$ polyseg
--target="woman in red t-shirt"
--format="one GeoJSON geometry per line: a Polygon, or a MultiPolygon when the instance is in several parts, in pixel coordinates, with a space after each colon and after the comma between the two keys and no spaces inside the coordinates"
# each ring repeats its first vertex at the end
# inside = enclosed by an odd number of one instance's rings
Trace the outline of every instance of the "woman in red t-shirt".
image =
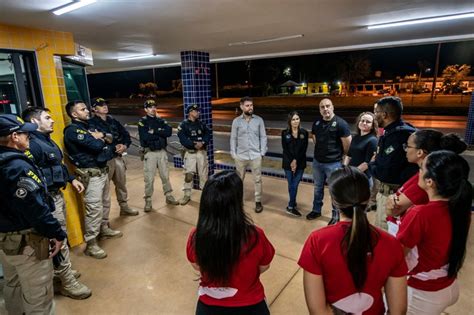
{"type": "Polygon", "coordinates": [[[263,286],[259,279],[260,274],[267,270],[274,256],[275,250],[261,229],[253,224],[246,214],[243,208],[243,183],[239,176],[233,171],[223,171],[210,177],[204,186],[201,197],[197,227],[190,232],[186,250],[188,259],[196,270],[200,272],[199,298],[196,311],[197,315],[241,314],[246,315],[252,314],[259,315],[270,314],[266,303],[263,286]]]}
{"type": "Polygon", "coordinates": [[[420,170],[418,185],[427,192],[429,203],[412,207],[406,214],[401,222],[397,237],[405,248],[406,258],[409,267],[408,294],[408,314],[440,314],[447,307],[457,301],[459,294],[459,288],[456,281],[457,274],[463,264],[471,218],[472,186],[468,180],[469,172],[469,165],[463,158],[451,151],[435,151],[427,156],[420,170]]]}
{"type": "Polygon", "coordinates": [[[382,295],[382,288],[385,288],[388,307],[391,315],[405,314],[406,308],[406,279],[407,269],[401,245],[396,239],[384,231],[369,224],[365,211],[366,205],[370,197],[370,191],[367,177],[355,167],[346,166],[333,172],[328,181],[329,189],[334,205],[340,212],[340,221],[336,225],[325,227],[313,232],[308,238],[303,249],[298,263],[304,270],[304,286],[306,301],[310,314],[333,314],[334,310],[357,314],[371,314],[378,315],[385,314],[385,308],[382,295]]]}
{"type": "MultiPolygon", "coordinates": [[[[459,154],[466,150],[467,146],[457,135],[452,133],[444,135],[439,131],[432,129],[424,129],[413,133],[408,139],[405,149],[408,162],[418,164],[420,168],[426,156],[432,152],[439,150],[448,150],[459,154]]],[[[396,235],[400,222],[400,218],[395,217],[400,216],[412,205],[420,205],[428,203],[428,197],[425,191],[418,186],[419,173],[417,173],[401,186],[396,193],[387,198],[386,210],[388,216],[387,220],[389,228],[389,233],[396,235]]]]}

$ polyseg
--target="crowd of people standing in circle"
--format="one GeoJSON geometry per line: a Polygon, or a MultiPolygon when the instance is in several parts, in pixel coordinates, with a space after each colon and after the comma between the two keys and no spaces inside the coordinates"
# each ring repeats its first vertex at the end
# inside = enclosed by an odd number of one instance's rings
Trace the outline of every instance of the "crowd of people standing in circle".
{"type": "MultiPolygon", "coordinates": [[[[401,100],[395,97],[384,97],[375,104],[373,112],[362,112],[356,120],[357,133],[352,136],[347,123],[335,114],[331,100],[323,99],[320,104],[321,117],[313,123],[311,134],[301,127],[301,116],[296,110],[288,114],[287,127],[281,134],[283,154],[282,164],[288,184],[288,200],[287,213],[298,217],[302,215],[297,206],[297,190],[307,163],[306,152],[310,136],[315,144],[313,162],[314,196],[313,209],[305,216],[309,220],[317,219],[321,214],[324,185],[327,181],[331,198],[332,216],[328,226],[312,232],[304,244],[298,263],[304,270],[304,291],[309,314],[439,314],[459,298],[459,286],[456,279],[464,261],[471,218],[472,186],[468,180],[469,166],[465,159],[459,155],[467,146],[458,136],[433,130],[418,130],[401,119],[403,108],[401,100]],[[371,196],[376,195],[376,213],[375,226],[368,221],[367,212],[373,208],[371,196]],[[380,136],[378,127],[384,128],[380,136]]],[[[268,269],[275,250],[261,229],[253,224],[243,210],[242,179],[245,169],[236,172],[226,171],[210,177],[203,190],[197,227],[190,234],[187,247],[188,259],[201,276],[197,314],[268,314],[269,310],[264,301],[263,288],[257,275],[268,269]],[[227,184],[237,188],[232,190],[222,189],[227,184]],[[211,253],[211,242],[218,250],[211,253]],[[243,270],[252,276],[241,277],[243,270]],[[215,211],[216,207],[230,211],[215,211]]],[[[255,158],[247,158],[248,164],[261,171],[261,160],[266,150],[266,142],[261,142],[261,118],[253,114],[253,104],[251,98],[244,98],[241,104],[243,114],[234,120],[231,150],[245,157],[249,157],[248,151],[254,150],[255,158]],[[239,145],[238,139],[247,139],[243,145],[239,145]],[[254,142],[249,135],[255,136],[254,142]]],[[[261,179],[254,173],[256,195],[261,196],[261,179]]],[[[256,198],[256,212],[260,214],[259,202],[256,198]]]]}
{"type": "MultiPolygon", "coordinates": [[[[281,133],[282,165],[288,184],[288,202],[285,213],[297,217],[303,216],[297,201],[298,188],[308,164],[307,151],[310,140],[315,144],[312,165],[314,189],[312,208],[306,215],[307,221],[322,217],[324,193],[327,183],[331,201],[331,216],[328,226],[312,231],[304,244],[297,264],[304,270],[303,285],[308,311],[314,314],[439,314],[459,299],[458,274],[463,266],[471,220],[472,187],[468,179],[470,167],[461,154],[468,146],[457,136],[430,129],[419,130],[402,120],[403,104],[398,97],[384,97],[377,101],[373,112],[363,112],[357,117],[354,135],[345,120],[334,113],[334,105],[329,98],[322,99],[319,106],[321,116],[315,120],[309,132],[302,128],[300,112],[288,113],[287,126],[281,133]],[[369,221],[367,214],[372,208],[376,210],[374,224],[369,221]]],[[[93,292],[77,279],[77,272],[72,269],[66,242],[65,205],[61,190],[69,183],[80,193],[84,192],[86,255],[103,260],[108,254],[99,246],[98,239],[121,237],[123,232],[112,229],[109,223],[110,181],[114,181],[121,215],[133,216],[139,213],[128,206],[123,157],[130,143],[129,133],[108,114],[107,102],[99,97],[92,102],[93,119],[83,101],[72,101],[65,106],[72,123],[63,130],[68,159],[76,166],[75,175],[69,173],[63,162],[63,153],[50,137],[54,123],[47,109],[28,109],[22,114],[26,122],[13,115],[0,115],[0,179],[6,188],[0,195],[4,207],[0,214],[0,259],[5,269],[7,283],[6,306],[9,311],[54,313],[52,286],[53,275],[59,279],[61,294],[77,299],[87,299],[93,292]],[[44,281],[31,288],[28,281],[19,284],[18,276],[40,278],[44,281]],[[41,253],[32,239],[52,244],[52,250],[41,253]],[[26,258],[35,274],[15,269],[26,258]],[[22,297],[11,289],[18,286],[28,288],[22,297]],[[51,258],[61,252],[62,257],[53,268],[51,258]]],[[[230,138],[230,152],[235,162],[235,171],[221,171],[207,178],[207,146],[210,140],[210,130],[199,119],[199,106],[193,104],[186,108],[187,117],[178,128],[178,136],[184,148],[183,197],[178,200],[173,196],[169,176],[166,147],[172,128],[156,114],[156,103],[149,99],[144,104],[145,115],[138,123],[145,181],[144,212],[153,211],[152,198],[157,169],[162,182],[164,198],[168,205],[186,205],[191,199],[192,179],[197,172],[201,191],[197,226],[190,231],[186,248],[187,258],[199,275],[199,296],[195,314],[270,314],[260,274],[269,269],[276,250],[262,228],[255,225],[243,206],[243,183],[247,167],[251,169],[254,183],[255,213],[263,212],[262,160],[267,152],[267,138],[263,119],[255,114],[252,97],[243,97],[240,102],[241,114],[233,120],[230,138]]]]}

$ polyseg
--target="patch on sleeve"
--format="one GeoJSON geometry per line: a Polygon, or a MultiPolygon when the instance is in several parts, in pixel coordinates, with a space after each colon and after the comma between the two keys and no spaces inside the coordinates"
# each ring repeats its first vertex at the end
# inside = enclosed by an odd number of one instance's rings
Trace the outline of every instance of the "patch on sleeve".
{"type": "Polygon", "coordinates": [[[21,199],[23,199],[27,196],[28,192],[25,188],[18,188],[15,193],[15,196],[21,199]]]}
{"type": "Polygon", "coordinates": [[[77,139],[80,140],[84,140],[84,134],[77,134],[77,139]]]}
{"type": "Polygon", "coordinates": [[[143,127],[144,125],[140,120],[138,123],[139,126],[143,127]]]}
{"type": "Polygon", "coordinates": [[[21,189],[25,189],[28,191],[32,192],[40,188],[39,187],[38,183],[33,179],[28,177],[20,177],[18,183],[17,181],[17,185],[18,189],[23,188],[21,189]]]}
{"type": "Polygon", "coordinates": [[[392,146],[390,146],[384,150],[385,154],[388,155],[392,153],[394,151],[395,151],[394,147],[392,146]]]}

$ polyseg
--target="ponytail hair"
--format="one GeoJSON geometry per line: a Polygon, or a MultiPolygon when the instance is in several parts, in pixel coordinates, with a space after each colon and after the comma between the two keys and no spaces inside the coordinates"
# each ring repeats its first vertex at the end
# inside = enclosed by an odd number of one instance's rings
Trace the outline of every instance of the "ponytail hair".
{"type": "Polygon", "coordinates": [[[447,150],[452,151],[457,154],[461,153],[467,149],[467,144],[456,134],[450,133],[443,135],[443,133],[437,130],[433,129],[423,129],[421,130],[417,130],[414,134],[414,142],[417,149],[421,149],[427,154],[435,151],[442,150],[447,150]]]}
{"type": "Polygon", "coordinates": [[[449,256],[449,260],[448,277],[455,277],[461,268],[465,259],[467,239],[471,221],[472,186],[468,180],[470,168],[466,160],[452,151],[443,150],[434,152],[428,155],[425,163],[426,171],[423,177],[432,179],[436,185],[437,194],[445,198],[449,198],[449,210],[452,227],[452,237],[449,256]]]}
{"type": "Polygon", "coordinates": [[[372,254],[378,238],[378,234],[374,228],[369,224],[365,211],[370,195],[370,191],[368,179],[361,171],[354,167],[350,166],[345,166],[332,173],[328,181],[330,193],[335,206],[346,216],[352,219],[352,223],[346,232],[341,243],[341,249],[346,258],[346,263],[353,280],[355,286],[358,291],[361,291],[367,278],[367,260],[368,254],[372,254]]]}

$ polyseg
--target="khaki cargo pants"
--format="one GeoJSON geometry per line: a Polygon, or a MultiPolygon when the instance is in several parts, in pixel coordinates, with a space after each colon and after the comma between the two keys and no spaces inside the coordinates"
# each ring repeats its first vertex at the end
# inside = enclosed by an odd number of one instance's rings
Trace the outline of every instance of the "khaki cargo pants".
{"type": "Polygon", "coordinates": [[[376,201],[377,207],[375,219],[375,225],[380,228],[385,229],[383,230],[388,231],[388,227],[386,219],[387,216],[386,211],[386,205],[389,195],[395,193],[400,186],[396,185],[387,184],[380,181],[379,190],[376,196],[376,201]]]}
{"type": "Polygon", "coordinates": [[[85,227],[84,239],[87,242],[96,238],[99,234],[102,221],[103,217],[103,194],[105,185],[108,180],[108,176],[107,172],[103,172],[98,176],[90,176],[89,182],[85,189],[84,195],[85,213],[84,223],[85,227]]]}
{"type": "MultiPolygon", "coordinates": [[[[67,238],[63,242],[60,252],[64,258],[60,263],[59,266],[54,268],[54,275],[60,278],[60,279],[63,284],[69,280],[74,277],[71,270],[72,266],[71,265],[69,249],[67,242],[67,238]]],[[[61,191],[51,194],[55,204],[55,211],[51,213],[59,222],[63,230],[67,233],[66,216],[66,210],[64,197],[62,192],[61,191]]]]}
{"type": "Polygon", "coordinates": [[[154,188],[154,183],[156,171],[158,169],[159,174],[162,184],[162,188],[165,195],[172,193],[172,188],[169,179],[168,157],[166,150],[159,150],[157,151],[150,151],[144,154],[144,173],[145,191],[144,200],[151,200],[153,194],[154,188]]]}
{"type": "MultiPolygon", "coordinates": [[[[207,150],[198,150],[193,153],[186,151],[184,156],[183,165],[184,169],[184,173],[199,173],[199,186],[201,190],[202,190],[208,178],[208,165],[207,150]]],[[[184,182],[183,186],[184,196],[191,196],[191,190],[193,185],[193,181],[188,183],[184,182]]]]}
{"type": "Polygon", "coordinates": [[[108,161],[107,165],[108,167],[108,179],[105,184],[103,196],[103,216],[102,225],[108,226],[109,222],[109,217],[111,204],[110,185],[110,180],[114,183],[117,200],[121,207],[127,205],[128,197],[128,193],[126,185],[126,163],[123,157],[119,156],[108,161]]]}
{"type": "Polygon", "coordinates": [[[55,314],[55,307],[53,298],[54,294],[53,287],[53,265],[51,259],[39,260],[37,259],[33,248],[29,246],[25,246],[21,255],[7,255],[0,249],[0,261],[3,266],[5,283],[3,290],[6,308],[9,315],[34,314],[55,314]]]}

